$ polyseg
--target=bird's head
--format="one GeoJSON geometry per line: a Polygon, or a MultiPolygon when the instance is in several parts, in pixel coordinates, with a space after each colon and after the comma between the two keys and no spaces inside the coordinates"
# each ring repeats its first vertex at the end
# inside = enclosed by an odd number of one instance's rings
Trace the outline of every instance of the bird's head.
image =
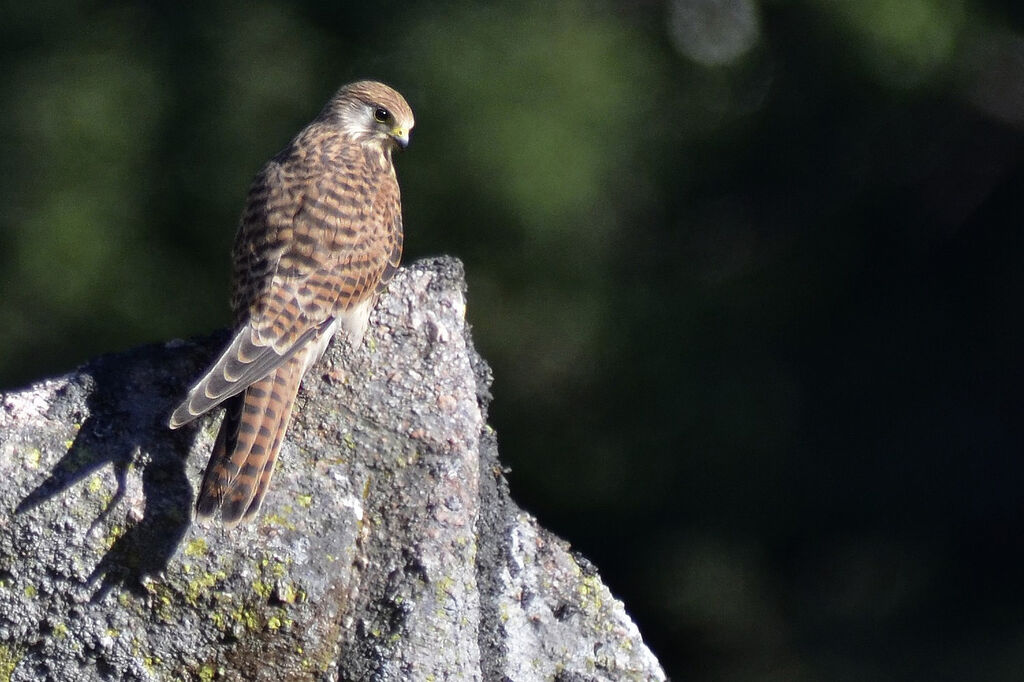
{"type": "Polygon", "coordinates": [[[404,149],[408,144],[410,132],[414,125],[413,112],[403,96],[389,86],[373,81],[360,81],[342,87],[328,103],[321,115],[329,119],[340,128],[343,134],[362,143],[377,143],[389,153],[396,145],[404,149]]]}

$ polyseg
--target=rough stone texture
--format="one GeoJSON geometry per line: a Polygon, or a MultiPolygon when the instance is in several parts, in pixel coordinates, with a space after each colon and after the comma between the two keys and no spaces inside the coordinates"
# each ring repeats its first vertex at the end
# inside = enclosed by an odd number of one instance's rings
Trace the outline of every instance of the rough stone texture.
{"type": "Polygon", "coordinates": [[[44,680],[662,680],[665,676],[620,602],[613,598],[590,565],[513,504],[503,477],[494,434],[486,424],[490,371],[473,349],[465,319],[466,293],[461,264],[449,258],[420,262],[399,273],[375,310],[367,338],[358,349],[337,342],[305,381],[273,484],[257,521],[231,531],[193,524],[190,506],[220,418],[211,416],[176,432],[165,427],[169,411],[224,341],[224,335],[139,349],[97,359],[73,372],[0,397],[0,680],[44,680]]]}

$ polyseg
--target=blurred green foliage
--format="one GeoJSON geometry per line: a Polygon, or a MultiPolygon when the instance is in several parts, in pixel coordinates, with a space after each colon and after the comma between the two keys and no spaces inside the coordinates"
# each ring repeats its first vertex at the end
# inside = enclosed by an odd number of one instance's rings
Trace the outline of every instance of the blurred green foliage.
{"type": "Polygon", "coordinates": [[[467,263],[475,338],[496,374],[492,411],[516,497],[597,562],[675,678],[708,680],[1017,679],[1024,660],[1024,593],[1017,579],[1024,561],[1020,405],[1024,240],[1019,229],[1024,98],[1024,8],[1008,0],[679,0],[651,3],[433,2],[402,5],[214,1],[206,3],[6,3],[0,18],[0,387],[63,371],[97,353],[204,332],[227,324],[228,252],[249,181],[260,166],[315,114],[338,85],[362,76],[386,80],[404,92],[418,114],[412,147],[398,159],[406,217],[407,259],[449,252],[467,263]]]}

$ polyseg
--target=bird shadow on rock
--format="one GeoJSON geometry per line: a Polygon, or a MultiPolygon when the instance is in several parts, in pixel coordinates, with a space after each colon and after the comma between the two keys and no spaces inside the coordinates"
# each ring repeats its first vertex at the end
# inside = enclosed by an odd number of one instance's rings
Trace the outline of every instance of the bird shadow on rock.
{"type": "MultiPolygon", "coordinates": [[[[15,513],[28,511],[60,495],[107,465],[112,466],[118,486],[115,493],[83,533],[103,526],[104,537],[116,538],[88,578],[88,584],[100,583],[93,595],[94,602],[103,599],[115,586],[141,593],[144,578],[165,570],[191,524],[192,489],[186,474],[185,459],[199,431],[195,427],[171,431],[166,422],[174,402],[184,394],[188,377],[169,371],[166,367],[192,367],[199,359],[194,347],[184,345],[179,347],[147,346],[123,354],[99,357],[81,369],[79,379],[85,385],[88,416],[64,456],[54,467],[47,478],[20,502],[15,513]],[[129,488],[129,473],[134,471],[141,476],[142,495],[125,496],[129,488]],[[124,514],[117,514],[111,519],[112,512],[125,501],[130,506],[124,514]]],[[[75,415],[60,415],[73,420],[75,415]]]]}

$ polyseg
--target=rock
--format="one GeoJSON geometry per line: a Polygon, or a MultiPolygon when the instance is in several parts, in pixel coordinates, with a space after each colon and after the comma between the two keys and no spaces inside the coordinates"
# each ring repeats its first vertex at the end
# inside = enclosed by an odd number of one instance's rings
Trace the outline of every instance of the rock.
{"type": "Polygon", "coordinates": [[[221,417],[207,417],[175,432],[165,426],[170,411],[226,339],[224,334],[100,357],[73,372],[0,397],[0,680],[663,680],[664,674],[630,619],[591,566],[512,503],[497,455],[496,436],[485,422],[491,371],[474,351],[465,319],[466,294],[462,265],[451,258],[419,262],[399,272],[371,317],[371,327],[359,349],[336,342],[305,380],[269,493],[257,520],[231,531],[192,523],[192,500],[221,417]]]}

